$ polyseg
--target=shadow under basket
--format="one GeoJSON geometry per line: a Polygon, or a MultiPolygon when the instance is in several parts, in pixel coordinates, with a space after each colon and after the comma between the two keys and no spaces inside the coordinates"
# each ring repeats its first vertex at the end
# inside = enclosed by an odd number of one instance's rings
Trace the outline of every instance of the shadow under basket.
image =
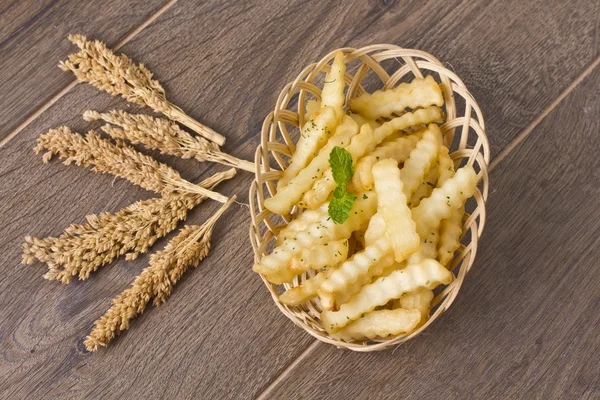
{"type": "Polygon", "coordinates": [[[433,56],[423,51],[382,44],[364,47],[360,49],[344,48],[333,51],[318,62],[307,66],[296,79],[285,86],[278,97],[274,110],[265,119],[262,127],[261,142],[255,153],[256,176],[250,187],[251,226],[250,237],[256,263],[274,247],[276,236],[280,229],[301,213],[302,209],[294,208],[289,216],[283,217],[273,214],[264,207],[264,200],[276,193],[276,182],[295,148],[294,144],[305,121],[305,109],[307,101],[314,99],[320,100],[322,83],[336,51],[343,51],[347,65],[346,80],[346,101],[367,91],[392,88],[403,82],[432,75],[441,86],[445,99],[444,109],[446,120],[441,127],[445,145],[449,148],[456,167],[471,165],[478,174],[479,181],[474,197],[467,202],[461,244],[449,266],[455,278],[450,285],[438,288],[432,303],[430,317],[427,322],[411,333],[368,342],[347,342],[333,338],[323,329],[319,316],[321,309],[318,297],[299,306],[288,306],[278,301],[279,293],[299,284],[302,280],[315,275],[312,271],[296,277],[291,284],[273,285],[262,277],[277,307],[293,322],[319,340],[339,347],[362,352],[381,350],[394,347],[413,338],[422,332],[448,309],[455,299],[466,276],[474,262],[478,241],[482,234],[485,222],[485,203],[488,193],[488,169],[490,151],[481,110],[461,79],[433,56]]]}

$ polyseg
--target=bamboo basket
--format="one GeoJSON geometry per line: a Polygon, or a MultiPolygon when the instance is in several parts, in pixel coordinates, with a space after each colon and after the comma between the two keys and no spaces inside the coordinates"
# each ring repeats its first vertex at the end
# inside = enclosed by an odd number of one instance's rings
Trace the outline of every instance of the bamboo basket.
{"type": "MultiPolygon", "coordinates": [[[[359,48],[342,48],[347,66],[346,77],[346,100],[365,92],[367,85],[370,91],[381,88],[392,88],[400,82],[431,75],[440,83],[445,97],[444,109],[446,120],[441,129],[456,166],[472,165],[478,173],[479,182],[474,198],[467,201],[462,242],[450,266],[455,278],[451,284],[438,290],[432,304],[430,317],[426,323],[412,333],[379,340],[351,343],[331,338],[323,328],[319,319],[320,305],[317,298],[300,306],[292,307],[279,303],[278,294],[299,283],[308,276],[315,276],[311,271],[295,278],[292,284],[278,286],[270,283],[262,277],[277,307],[292,321],[320,341],[351,350],[365,352],[391,348],[417,336],[445,312],[454,301],[466,276],[474,262],[479,238],[482,234],[485,222],[485,203],[488,193],[488,176],[487,171],[490,158],[490,149],[480,108],[460,78],[429,53],[417,50],[406,49],[393,45],[382,44],[359,48]]],[[[305,104],[310,99],[320,99],[320,88],[336,49],[316,63],[308,65],[295,80],[285,85],[278,98],[274,110],[265,119],[262,127],[261,142],[255,154],[256,176],[250,187],[251,226],[250,237],[256,262],[274,246],[275,238],[280,229],[303,210],[295,208],[287,218],[270,213],[263,205],[265,198],[272,196],[276,190],[276,182],[287,163],[286,158],[292,154],[299,129],[305,122],[305,104]]]]}

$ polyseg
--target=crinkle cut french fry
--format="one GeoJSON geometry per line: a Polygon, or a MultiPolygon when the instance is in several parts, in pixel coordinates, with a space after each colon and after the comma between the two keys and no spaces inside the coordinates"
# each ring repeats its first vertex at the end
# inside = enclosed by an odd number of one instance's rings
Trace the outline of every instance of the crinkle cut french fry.
{"type": "Polygon", "coordinates": [[[392,246],[396,261],[401,262],[410,254],[418,250],[420,239],[416,232],[415,224],[411,218],[411,212],[407,205],[407,200],[403,190],[403,184],[400,178],[400,171],[397,166],[395,160],[389,159],[377,162],[373,168],[374,184],[378,199],[378,211],[382,214],[386,227],[386,232],[392,246]]]}
{"type": "Polygon", "coordinates": [[[440,284],[449,284],[454,276],[444,267],[436,261],[431,259],[426,259],[417,264],[412,264],[401,270],[392,272],[389,276],[380,278],[374,282],[364,287],[346,303],[341,305],[338,311],[324,311],[319,315],[325,330],[330,333],[336,332],[351,322],[360,318],[362,314],[370,312],[378,306],[386,305],[390,300],[398,299],[405,293],[411,292],[423,287],[431,290],[440,284]]]}
{"type": "MultiPolygon", "coordinates": [[[[326,293],[324,288],[321,298],[322,306],[326,309],[332,309],[347,301],[351,296],[359,291],[363,285],[369,282],[374,277],[382,274],[384,270],[388,268],[395,262],[391,255],[384,255],[379,259],[375,257],[369,258],[366,249],[383,245],[389,248],[389,244],[383,242],[388,240],[386,236],[386,227],[384,219],[380,213],[376,213],[370,220],[364,236],[364,241],[365,245],[363,251],[356,254],[361,254],[358,258],[351,263],[346,264],[347,270],[338,269],[337,275],[338,281],[332,281],[327,284],[336,289],[326,293]],[[357,277],[354,273],[359,273],[363,275],[357,277]]],[[[369,252],[374,250],[371,248],[369,252]]]]}
{"type": "Polygon", "coordinates": [[[327,205],[323,205],[317,209],[311,210],[306,210],[295,219],[285,226],[277,235],[277,245],[279,245],[286,239],[293,238],[297,233],[306,229],[311,224],[321,220],[327,218],[328,214],[327,205]]]}
{"type": "Polygon", "coordinates": [[[321,102],[318,100],[312,99],[314,100],[311,100],[307,101],[306,106],[305,116],[308,121],[312,120],[321,107],[321,102]]]}
{"type": "MultiPolygon", "coordinates": [[[[333,178],[331,167],[323,174],[324,175],[313,184],[313,188],[306,193],[301,203],[311,209],[317,208],[321,204],[326,201],[330,194],[335,188],[337,186],[333,178]]],[[[364,124],[360,129],[360,133],[352,138],[349,145],[345,148],[351,155],[353,160],[353,164],[356,165],[356,161],[365,154],[373,141],[373,130],[368,124],[364,124]]]]}
{"type": "Polygon", "coordinates": [[[421,238],[419,249],[415,252],[410,255],[407,260],[409,264],[416,263],[424,259],[428,258],[437,259],[438,255],[439,229],[432,229],[427,236],[421,238]]]}
{"type": "Polygon", "coordinates": [[[424,134],[422,139],[417,143],[415,149],[412,150],[401,171],[401,177],[403,184],[403,190],[406,197],[410,200],[417,189],[421,184],[431,168],[435,165],[435,161],[437,158],[438,151],[442,143],[442,137],[441,132],[438,126],[434,124],[430,124],[424,134]]]}
{"type": "Polygon", "coordinates": [[[305,248],[303,249],[293,257],[290,263],[290,268],[294,274],[299,274],[309,269],[313,269],[318,270],[324,267],[338,264],[346,260],[348,256],[349,246],[348,239],[343,239],[341,240],[333,241],[318,245],[311,248],[305,248]]]}
{"type": "Polygon", "coordinates": [[[302,281],[301,284],[290,289],[280,295],[279,300],[284,304],[291,306],[297,306],[317,296],[317,290],[321,285],[331,274],[335,269],[333,266],[320,272],[313,277],[302,281]]]}
{"type": "Polygon", "coordinates": [[[410,112],[384,123],[378,128],[374,130],[375,142],[376,145],[382,142],[389,136],[397,132],[411,127],[420,126],[424,124],[439,123],[444,122],[444,113],[439,107],[433,106],[426,108],[417,110],[411,113],[410,112]]]}
{"type": "Polygon", "coordinates": [[[432,166],[429,171],[429,172],[423,181],[417,189],[412,196],[408,205],[411,208],[418,206],[423,198],[429,197],[435,187],[436,187],[438,174],[438,169],[432,166]]]}
{"type": "Polygon", "coordinates": [[[294,254],[300,252],[302,248],[309,248],[324,243],[349,237],[354,231],[358,229],[375,214],[377,206],[376,196],[374,192],[363,192],[359,193],[350,213],[350,217],[343,224],[336,224],[328,215],[324,215],[321,220],[311,224],[305,229],[299,232],[292,238],[286,239],[281,245],[276,247],[270,254],[264,256],[261,261],[253,266],[254,271],[263,275],[272,283],[279,284],[292,281],[294,274],[289,270],[288,266],[294,254]]]}
{"type": "Polygon", "coordinates": [[[455,175],[454,164],[450,157],[448,148],[442,145],[438,153],[438,174],[437,187],[441,187],[447,180],[451,178],[455,175]]]}
{"type": "Polygon", "coordinates": [[[349,324],[331,336],[345,341],[373,339],[378,338],[383,338],[413,331],[418,325],[422,318],[419,310],[413,309],[397,309],[393,310],[378,310],[367,313],[361,318],[349,324]]]}
{"type": "Polygon", "coordinates": [[[428,311],[434,296],[433,292],[429,289],[425,288],[421,288],[413,292],[407,293],[398,299],[400,307],[406,309],[416,309],[422,312],[422,313],[428,311]]]}
{"type": "Polygon", "coordinates": [[[322,107],[332,107],[336,114],[339,123],[344,115],[343,104],[344,106],[344,95],[345,81],[344,77],[346,70],[346,66],[344,62],[344,56],[342,52],[336,52],[330,71],[327,75],[325,80],[321,94],[322,102],[321,100],[322,107]]]}
{"type": "Polygon", "coordinates": [[[449,217],[441,221],[440,228],[440,235],[438,247],[438,259],[441,264],[447,267],[454,257],[454,253],[460,246],[460,239],[463,228],[462,226],[464,214],[464,205],[457,208],[453,208],[449,217]]]}
{"type": "Polygon", "coordinates": [[[370,120],[363,117],[358,114],[352,113],[351,113],[347,115],[349,115],[359,126],[365,125],[363,124],[368,124],[374,129],[378,128],[378,127],[382,125],[374,120],[370,120]]]}
{"type": "Polygon", "coordinates": [[[324,309],[332,309],[341,302],[340,297],[348,298],[353,294],[359,291],[362,286],[370,281],[373,276],[378,274],[386,267],[392,264],[394,260],[391,256],[392,251],[391,244],[387,237],[383,236],[378,241],[367,247],[342,264],[321,286],[318,292],[321,303],[324,309]]]}
{"type": "Polygon", "coordinates": [[[417,143],[420,139],[422,135],[413,135],[403,136],[391,141],[384,142],[373,150],[372,152],[359,159],[356,165],[352,181],[355,190],[373,190],[373,180],[372,169],[377,161],[390,158],[395,160],[399,163],[404,162],[409,156],[411,151],[415,148],[417,143]]]}
{"type": "Polygon", "coordinates": [[[366,246],[370,246],[374,244],[378,240],[382,237],[386,235],[386,225],[382,213],[378,212],[372,217],[365,232],[364,238],[366,246]]]}
{"type": "Polygon", "coordinates": [[[287,215],[290,208],[301,200],[305,192],[309,190],[315,181],[320,178],[327,169],[329,165],[329,157],[331,152],[334,147],[339,146],[343,147],[347,146],[353,136],[358,132],[358,128],[356,124],[353,120],[346,116],[341,124],[337,129],[335,133],[321,149],[316,157],[311,160],[308,166],[300,171],[287,185],[279,189],[274,196],[265,200],[264,203],[266,208],[275,213],[281,215],[287,215]]]}
{"type": "Polygon", "coordinates": [[[292,179],[298,175],[300,171],[308,165],[313,158],[317,156],[319,149],[322,148],[335,131],[337,126],[337,122],[335,110],[330,107],[325,107],[315,114],[313,119],[306,122],[300,133],[301,134],[296,146],[295,152],[290,159],[288,167],[283,171],[282,175],[277,184],[278,189],[286,186],[292,179]]]}
{"type": "Polygon", "coordinates": [[[379,262],[373,265],[369,270],[367,275],[362,276],[357,280],[349,285],[330,299],[330,303],[326,303],[327,307],[323,306],[324,309],[338,309],[340,305],[349,301],[352,296],[359,292],[364,285],[370,283],[375,280],[395,264],[398,265],[394,259],[393,253],[390,253],[379,260],[379,262]]]}
{"type": "Polygon", "coordinates": [[[426,322],[429,317],[429,313],[434,294],[432,290],[424,288],[422,288],[414,292],[408,293],[395,301],[394,308],[407,309],[415,309],[419,311],[421,315],[421,319],[417,326],[419,326],[426,322]]]}
{"type": "Polygon", "coordinates": [[[378,90],[372,94],[366,93],[351,100],[350,105],[351,110],[356,112],[366,118],[374,120],[381,117],[388,117],[393,113],[401,112],[407,109],[412,109],[426,107],[434,105],[442,107],[444,100],[443,95],[440,87],[431,75],[423,79],[417,78],[409,83],[403,83],[395,88],[386,90],[378,90]]]}
{"type": "Polygon", "coordinates": [[[477,183],[477,176],[474,170],[471,166],[466,166],[461,168],[456,172],[455,176],[449,179],[439,188],[434,189],[430,197],[422,200],[419,206],[412,209],[412,218],[416,225],[417,232],[420,237],[426,237],[429,232],[438,229],[442,220],[449,217],[452,209],[462,206],[469,197],[473,196],[477,183]]]}
{"type": "Polygon", "coordinates": [[[384,277],[389,276],[392,272],[403,269],[408,265],[406,260],[400,263],[396,262],[395,262],[391,265],[383,269],[382,273],[377,276],[373,278],[371,283],[380,278],[380,277],[384,277]]]}
{"type": "MultiPolygon", "coordinates": [[[[417,110],[413,113],[407,113],[383,124],[374,130],[374,139],[370,150],[375,151],[376,146],[383,142],[389,137],[396,134],[397,132],[411,127],[438,122],[443,122],[444,115],[441,109],[437,107],[431,107],[417,110]]],[[[367,165],[361,166],[359,160],[355,174],[352,182],[355,190],[372,190],[372,178],[371,169],[375,162],[371,162],[367,165]]],[[[378,156],[380,159],[389,158],[393,158],[400,162],[406,159],[409,155],[403,155],[405,151],[403,142],[399,142],[396,147],[390,150],[402,152],[398,154],[374,154],[376,163],[378,156]]],[[[411,135],[405,137],[411,141],[416,139],[411,135]]],[[[387,144],[384,144],[379,151],[383,152],[387,144]]],[[[414,149],[412,144],[408,152],[414,149]]],[[[367,160],[362,163],[368,163],[367,160]]]]}

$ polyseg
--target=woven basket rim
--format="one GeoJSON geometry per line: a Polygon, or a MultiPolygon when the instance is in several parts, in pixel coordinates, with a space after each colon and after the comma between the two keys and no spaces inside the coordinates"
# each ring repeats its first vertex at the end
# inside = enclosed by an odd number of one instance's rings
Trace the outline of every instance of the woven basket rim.
{"type": "MultiPolygon", "coordinates": [[[[319,324],[318,315],[318,305],[311,301],[304,306],[292,307],[282,304],[279,300],[277,287],[261,277],[279,310],[298,326],[320,341],[355,351],[364,352],[381,350],[394,347],[419,335],[448,309],[455,299],[466,276],[474,262],[479,239],[484,231],[486,213],[485,206],[489,190],[488,173],[490,150],[481,109],[461,79],[432,55],[421,50],[407,49],[391,44],[377,44],[359,48],[345,47],[331,51],[318,61],[305,67],[294,80],[286,84],[277,98],[274,111],[268,114],[264,120],[261,132],[261,141],[255,152],[256,175],[250,186],[249,197],[251,214],[250,239],[253,248],[255,263],[259,260],[281,226],[270,220],[271,213],[263,206],[265,198],[275,193],[274,181],[280,176],[280,170],[270,167],[273,161],[281,168],[286,164],[281,155],[291,155],[295,144],[287,132],[287,125],[298,127],[303,124],[305,103],[309,94],[320,99],[320,88],[313,83],[314,78],[329,71],[329,63],[339,50],[344,53],[346,63],[356,62],[360,63],[354,75],[346,73],[347,99],[365,91],[360,84],[368,73],[375,73],[382,82],[382,88],[394,87],[404,76],[423,77],[423,70],[433,75],[441,85],[445,99],[444,109],[447,119],[440,127],[444,135],[444,142],[451,150],[451,157],[457,164],[463,162],[476,168],[479,180],[474,196],[475,208],[467,217],[463,227],[463,236],[468,234],[470,240],[459,248],[450,266],[455,279],[432,300],[432,313],[427,321],[413,332],[385,339],[349,343],[329,336],[319,324]],[[390,75],[381,64],[392,59],[398,60],[399,67],[390,75]],[[457,116],[456,98],[462,98],[464,109],[461,116],[457,116]],[[460,135],[457,149],[452,150],[449,145],[455,144],[454,136],[458,129],[460,135]],[[294,97],[298,98],[295,112],[289,109],[294,97]]],[[[291,218],[283,218],[284,225],[295,217],[294,213],[291,218]]]]}

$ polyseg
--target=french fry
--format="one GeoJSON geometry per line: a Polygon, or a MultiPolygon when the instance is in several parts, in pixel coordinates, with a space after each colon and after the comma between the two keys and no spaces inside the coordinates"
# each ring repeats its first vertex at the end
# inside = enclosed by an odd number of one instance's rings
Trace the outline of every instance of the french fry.
{"type": "Polygon", "coordinates": [[[338,122],[342,120],[344,113],[343,104],[344,106],[344,95],[345,81],[344,77],[346,70],[346,66],[344,62],[344,56],[342,52],[336,52],[331,69],[327,75],[324,84],[321,94],[321,108],[328,107],[332,107],[335,111],[338,122]]]}
{"type": "Polygon", "coordinates": [[[337,146],[345,147],[349,144],[351,139],[358,131],[358,127],[352,119],[346,116],[341,124],[337,129],[335,133],[320,150],[317,156],[311,160],[308,166],[300,171],[286,186],[279,188],[276,194],[272,197],[265,200],[264,204],[266,208],[275,213],[281,215],[287,215],[290,208],[301,200],[306,191],[310,189],[315,181],[320,178],[329,166],[329,157],[333,148],[337,146]]]}
{"type": "Polygon", "coordinates": [[[382,306],[395,299],[399,298],[405,293],[411,292],[421,288],[433,289],[440,284],[449,284],[454,276],[444,267],[436,261],[431,259],[426,259],[417,264],[412,264],[401,270],[392,272],[389,276],[380,278],[374,282],[364,287],[346,303],[341,305],[338,311],[324,311],[319,315],[325,330],[330,333],[335,333],[352,321],[359,319],[363,315],[373,310],[378,306],[382,306]]]}
{"type": "Polygon", "coordinates": [[[283,171],[282,175],[277,184],[278,189],[285,187],[292,179],[298,175],[300,171],[308,165],[313,158],[317,156],[320,148],[322,148],[335,131],[337,126],[336,111],[331,107],[325,107],[315,114],[314,118],[305,123],[304,127],[302,128],[300,137],[296,145],[295,151],[290,159],[288,167],[283,171]]]}
{"type": "Polygon", "coordinates": [[[392,250],[390,241],[384,236],[374,243],[352,257],[342,264],[321,286],[318,292],[321,303],[324,309],[332,309],[341,303],[340,297],[348,298],[355,293],[359,291],[362,286],[370,281],[373,276],[381,273],[384,268],[392,264],[395,260],[391,256],[392,250]]]}
{"type": "Polygon", "coordinates": [[[343,239],[341,240],[333,241],[318,245],[311,248],[304,248],[291,259],[290,266],[291,271],[297,275],[309,269],[313,269],[318,270],[324,267],[329,266],[336,265],[346,260],[348,255],[349,247],[348,239],[343,239]]]}
{"type": "Polygon", "coordinates": [[[357,253],[351,258],[345,262],[326,280],[318,291],[321,304],[326,311],[332,309],[341,303],[340,297],[348,298],[359,291],[362,286],[370,281],[373,276],[380,274],[382,270],[392,264],[394,261],[393,257],[388,257],[392,252],[392,248],[390,240],[385,235],[385,225],[382,218],[375,214],[369,223],[369,227],[365,235],[365,243],[369,243],[362,251],[357,253]],[[371,238],[378,238],[375,240],[371,238]]]}
{"type": "Polygon", "coordinates": [[[408,263],[411,264],[416,263],[427,258],[438,259],[438,253],[439,229],[432,229],[427,236],[421,238],[420,243],[419,249],[408,257],[408,263]]]}
{"type": "MultiPolygon", "coordinates": [[[[261,261],[253,266],[254,271],[263,275],[272,283],[279,284],[292,281],[294,274],[287,268],[294,255],[300,252],[302,248],[310,248],[320,244],[349,237],[354,231],[358,229],[375,214],[377,206],[376,196],[374,192],[363,192],[358,195],[350,213],[350,217],[343,224],[337,224],[326,214],[318,221],[309,225],[306,229],[297,233],[293,238],[286,239],[269,254],[264,256],[261,261]]],[[[324,207],[329,206],[325,203],[324,207]]]]}
{"type": "Polygon", "coordinates": [[[383,142],[370,153],[359,159],[356,165],[352,181],[355,190],[373,190],[373,178],[372,169],[377,161],[390,158],[395,160],[399,163],[404,162],[409,157],[410,153],[416,146],[422,135],[416,135],[401,136],[392,140],[383,142]]]}
{"type": "Polygon", "coordinates": [[[442,145],[439,150],[438,155],[438,176],[437,187],[441,187],[447,180],[451,178],[455,175],[454,164],[450,157],[448,148],[442,145]]]}
{"type": "MultiPolygon", "coordinates": [[[[326,200],[336,187],[336,183],[333,178],[332,170],[329,168],[320,179],[313,183],[313,188],[306,193],[303,198],[302,203],[310,209],[316,208],[326,200]]],[[[353,164],[356,165],[356,161],[364,155],[373,141],[373,130],[367,123],[361,126],[359,134],[353,137],[352,138],[349,145],[345,148],[351,155],[353,160],[353,164]]]]}
{"type": "Polygon", "coordinates": [[[306,229],[309,225],[327,217],[328,213],[327,205],[323,205],[317,209],[311,210],[306,210],[295,219],[285,226],[277,235],[277,245],[279,245],[286,239],[293,238],[297,233],[306,229]]]}
{"type": "Polygon", "coordinates": [[[314,100],[311,100],[307,101],[306,106],[305,116],[308,121],[312,120],[321,107],[321,101],[312,99],[314,100]]]}
{"type": "Polygon", "coordinates": [[[313,277],[302,281],[301,284],[290,289],[280,295],[279,300],[284,304],[291,306],[297,306],[317,296],[317,290],[321,285],[331,274],[335,269],[333,266],[320,272],[313,277]]]}
{"type": "Polygon", "coordinates": [[[374,244],[378,240],[382,237],[386,235],[386,226],[385,221],[382,214],[379,212],[372,216],[364,235],[365,246],[370,246],[374,244]]]}
{"type": "Polygon", "coordinates": [[[454,257],[454,253],[460,246],[460,239],[463,229],[462,225],[464,213],[464,205],[457,208],[452,209],[449,217],[441,221],[440,228],[440,235],[438,247],[438,259],[441,264],[447,267],[454,257]]]}
{"type": "Polygon", "coordinates": [[[406,257],[417,250],[419,246],[419,237],[415,229],[415,224],[411,218],[411,212],[407,205],[407,200],[403,190],[403,183],[400,177],[400,171],[397,166],[395,160],[387,159],[374,164],[373,171],[375,189],[378,199],[378,210],[385,221],[387,236],[391,243],[396,261],[400,262],[406,259],[406,257]]]}
{"type": "Polygon", "coordinates": [[[384,123],[379,127],[374,130],[374,140],[375,146],[384,141],[389,136],[397,132],[413,127],[420,126],[424,124],[439,123],[444,122],[444,112],[438,107],[432,106],[410,112],[384,123]]]}
{"type": "Polygon", "coordinates": [[[397,300],[398,304],[401,308],[408,309],[417,309],[422,313],[427,314],[434,296],[433,292],[429,289],[425,288],[421,288],[413,292],[407,293],[405,294],[397,300]]]}
{"type": "Polygon", "coordinates": [[[430,124],[424,133],[422,139],[418,141],[415,148],[410,153],[409,157],[405,162],[401,172],[401,177],[403,185],[403,191],[407,199],[412,199],[412,196],[423,181],[431,168],[435,165],[435,161],[437,157],[438,151],[442,143],[442,136],[439,127],[435,124],[430,124]]]}
{"type": "Polygon", "coordinates": [[[411,208],[418,206],[423,198],[429,197],[435,187],[441,187],[445,181],[454,176],[455,172],[453,162],[449,156],[448,148],[443,145],[439,149],[436,162],[437,164],[437,169],[432,167],[429,172],[428,176],[422,185],[417,190],[413,196],[410,203],[411,208]]]}
{"type": "Polygon", "coordinates": [[[394,145],[388,145],[387,138],[392,138],[400,131],[411,127],[438,122],[443,122],[444,116],[440,108],[434,106],[417,110],[413,113],[407,113],[388,122],[384,123],[379,127],[374,130],[374,144],[376,146],[383,142],[383,143],[376,151],[376,147],[372,146],[373,152],[360,160],[357,164],[352,183],[355,190],[359,191],[372,189],[372,166],[380,159],[391,158],[395,159],[399,162],[404,162],[408,157],[416,145],[417,141],[421,138],[422,133],[418,132],[413,135],[404,136],[405,140],[393,139],[394,145]]]}
{"type": "Polygon", "coordinates": [[[413,331],[417,327],[421,320],[421,313],[415,309],[397,309],[393,310],[379,310],[365,313],[364,317],[352,322],[331,336],[348,342],[356,340],[363,340],[379,338],[383,338],[413,331]]]}
{"type": "Polygon", "coordinates": [[[353,259],[341,265],[333,276],[319,292],[322,306],[326,309],[332,309],[344,302],[354,294],[358,292],[363,285],[369,282],[372,277],[380,274],[382,270],[390,265],[395,261],[386,254],[391,253],[391,247],[385,233],[386,226],[381,214],[376,213],[370,220],[364,236],[365,242],[364,250],[354,255],[353,259]]]}
{"type": "Polygon", "coordinates": [[[375,129],[381,126],[381,124],[374,120],[367,119],[355,113],[349,113],[351,114],[347,114],[360,126],[361,126],[365,124],[370,124],[371,128],[375,129]]]}
{"type": "Polygon", "coordinates": [[[419,311],[421,315],[421,318],[417,326],[417,327],[425,323],[429,317],[429,313],[434,294],[432,290],[424,288],[422,288],[414,292],[408,293],[395,301],[394,308],[405,309],[415,309],[419,311]]]}
{"type": "Polygon", "coordinates": [[[340,305],[349,301],[351,297],[360,291],[364,285],[368,284],[377,279],[377,277],[382,276],[384,272],[391,268],[394,264],[399,265],[395,261],[392,252],[384,257],[375,265],[371,267],[366,275],[361,275],[359,279],[345,287],[344,289],[336,293],[331,299],[331,303],[326,303],[330,308],[322,307],[325,309],[338,309],[340,305]]]}
{"type": "Polygon", "coordinates": [[[436,187],[438,175],[438,168],[436,168],[432,165],[427,175],[412,196],[408,205],[411,208],[418,206],[423,198],[429,197],[435,187],[436,187]]]}
{"type": "Polygon", "coordinates": [[[439,229],[440,224],[442,220],[449,217],[453,208],[457,208],[463,205],[466,200],[473,195],[477,184],[477,176],[474,170],[471,166],[466,166],[459,169],[453,177],[444,182],[441,187],[434,189],[430,197],[422,200],[419,206],[412,209],[412,218],[416,226],[417,232],[420,237],[426,237],[431,231],[439,229]]]}
{"type": "MultiPolygon", "coordinates": [[[[441,221],[439,231],[438,255],[437,259],[442,265],[447,266],[453,258],[455,251],[460,247],[460,237],[462,233],[462,225],[464,213],[464,204],[457,208],[452,208],[451,212],[449,217],[441,221]]],[[[447,147],[442,146],[439,155],[439,174],[438,187],[442,186],[446,181],[455,175],[454,164],[449,156],[447,147]]]]}
{"type": "Polygon", "coordinates": [[[393,113],[401,112],[407,109],[412,109],[426,107],[434,105],[442,107],[444,100],[441,88],[431,75],[423,79],[417,78],[409,83],[403,83],[395,88],[387,90],[379,90],[371,94],[367,93],[355,98],[350,101],[350,109],[355,112],[366,118],[374,120],[381,117],[388,117],[393,113]]]}
{"type": "MultiPolygon", "coordinates": [[[[457,233],[455,227],[450,227],[443,222],[449,219],[444,219],[440,224],[439,229],[434,227],[425,237],[421,237],[421,244],[419,250],[409,257],[409,262],[414,263],[419,261],[424,258],[434,258],[440,260],[440,254],[437,248],[441,246],[440,241],[442,236],[442,232],[449,230],[444,236],[443,252],[452,256],[454,252],[460,243],[458,243],[461,231],[457,233]]],[[[436,184],[437,187],[441,187],[446,181],[455,175],[453,163],[448,154],[448,150],[445,146],[441,146],[438,155],[438,169],[432,168],[430,172],[435,172],[439,177],[436,184]]],[[[458,228],[462,231],[462,214],[464,214],[464,207],[458,223],[458,228]]],[[[432,184],[427,186],[432,189],[432,184]]],[[[420,205],[420,202],[414,205],[416,206],[420,205]]],[[[441,264],[446,266],[447,262],[441,264]]],[[[452,212],[456,211],[453,207],[452,212]]]]}
{"type": "Polygon", "coordinates": [[[408,265],[407,261],[400,262],[402,263],[395,262],[391,265],[383,269],[382,273],[378,275],[373,278],[371,283],[380,278],[381,277],[385,277],[390,275],[394,271],[403,269],[408,265]]]}

